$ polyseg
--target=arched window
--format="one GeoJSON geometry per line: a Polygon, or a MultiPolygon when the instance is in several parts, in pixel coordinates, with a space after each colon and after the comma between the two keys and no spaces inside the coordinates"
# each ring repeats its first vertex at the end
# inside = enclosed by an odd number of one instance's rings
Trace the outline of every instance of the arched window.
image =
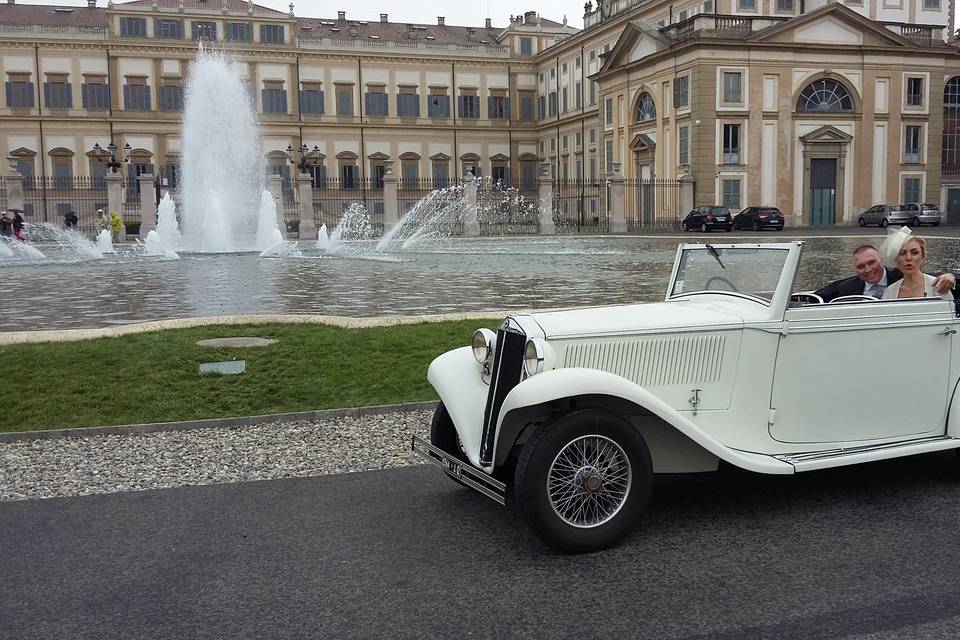
{"type": "Polygon", "coordinates": [[[844,85],[837,81],[829,78],[824,78],[815,81],[808,85],[801,93],[797,103],[797,111],[808,112],[853,112],[853,100],[849,92],[844,85]]]}
{"type": "Polygon", "coordinates": [[[636,121],[640,123],[650,122],[656,119],[656,108],[653,100],[649,93],[644,92],[640,96],[637,104],[636,117],[636,121]]]}
{"type": "Polygon", "coordinates": [[[943,174],[954,175],[960,174],[960,76],[954,76],[946,83],[944,91],[943,114],[942,155],[943,174]]]}

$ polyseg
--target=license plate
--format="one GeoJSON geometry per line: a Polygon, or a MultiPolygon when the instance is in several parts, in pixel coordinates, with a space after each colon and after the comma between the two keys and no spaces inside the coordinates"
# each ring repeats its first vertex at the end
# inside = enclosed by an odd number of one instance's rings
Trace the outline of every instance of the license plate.
{"type": "Polygon", "coordinates": [[[727,220],[727,218],[725,217],[718,217],[715,219],[719,222],[723,222],[727,220]]]}
{"type": "Polygon", "coordinates": [[[444,468],[447,472],[453,475],[460,476],[462,473],[460,464],[456,462],[446,459],[442,459],[440,462],[444,468]]]}

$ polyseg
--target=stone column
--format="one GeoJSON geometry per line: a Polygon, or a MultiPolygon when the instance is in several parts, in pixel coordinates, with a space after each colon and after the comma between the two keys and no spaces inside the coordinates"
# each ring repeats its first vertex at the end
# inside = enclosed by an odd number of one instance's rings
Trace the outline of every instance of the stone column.
{"type": "Polygon", "coordinates": [[[279,175],[270,175],[268,181],[268,189],[274,201],[276,214],[276,220],[277,226],[283,238],[286,239],[286,227],[283,215],[283,178],[279,175]]]}
{"type": "MultiPolygon", "coordinates": [[[[110,222],[112,219],[112,213],[115,212],[120,216],[122,221],[124,211],[123,194],[123,179],[121,175],[116,173],[108,173],[105,178],[107,185],[108,204],[106,214],[108,231],[111,227],[110,222]]],[[[125,226],[121,224],[120,240],[126,240],[125,226]]]]}
{"type": "Polygon", "coordinates": [[[298,236],[300,240],[316,240],[317,234],[317,227],[313,207],[312,184],[312,176],[308,173],[300,173],[297,178],[297,189],[299,196],[299,213],[300,217],[299,226],[299,232],[298,236]]]}
{"type": "Polygon", "coordinates": [[[681,221],[685,215],[693,209],[694,205],[694,193],[695,181],[692,175],[685,173],[679,177],[679,210],[678,215],[681,221]]]}
{"type": "Polygon", "coordinates": [[[480,237],[480,227],[477,215],[477,181],[472,171],[465,176],[464,183],[464,196],[466,203],[463,220],[463,233],[464,237],[480,237]]]}
{"type": "Polygon", "coordinates": [[[384,223],[383,236],[389,235],[400,222],[398,196],[399,180],[392,170],[393,160],[384,160],[385,173],[383,179],[383,199],[384,223]]]}
{"type": "Polygon", "coordinates": [[[139,183],[141,198],[141,223],[139,233],[139,239],[144,240],[149,232],[156,228],[157,216],[157,207],[154,177],[152,174],[143,174],[137,177],[139,183]]]}
{"type": "Polygon", "coordinates": [[[23,210],[25,202],[24,198],[23,181],[23,176],[13,168],[16,162],[16,158],[10,159],[11,165],[11,170],[4,178],[7,195],[7,203],[6,205],[8,209],[18,209],[23,210]]]}
{"type": "Polygon", "coordinates": [[[542,162],[539,167],[538,188],[540,231],[540,235],[556,235],[557,231],[554,216],[554,211],[553,184],[550,163],[542,162]]]}
{"type": "Polygon", "coordinates": [[[625,217],[625,180],[622,172],[620,163],[614,163],[614,172],[607,180],[610,186],[609,217],[609,229],[610,233],[625,233],[627,229],[625,217]]]}

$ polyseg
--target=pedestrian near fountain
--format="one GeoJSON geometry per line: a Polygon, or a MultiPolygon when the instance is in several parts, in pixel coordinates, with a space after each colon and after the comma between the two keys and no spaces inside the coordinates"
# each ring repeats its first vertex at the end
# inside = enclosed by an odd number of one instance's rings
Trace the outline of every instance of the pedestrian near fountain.
{"type": "Polygon", "coordinates": [[[24,220],[18,211],[14,211],[13,214],[12,226],[13,230],[13,234],[15,238],[23,242],[25,239],[22,234],[22,229],[24,220]]]}
{"type": "Polygon", "coordinates": [[[103,209],[98,209],[96,213],[96,217],[97,227],[98,231],[103,230],[109,230],[109,225],[105,214],[103,209]]]}
{"type": "Polygon", "coordinates": [[[5,209],[0,215],[0,236],[7,237],[12,236],[12,222],[7,211],[5,209]]]}
{"type": "Polygon", "coordinates": [[[75,211],[69,211],[64,220],[65,228],[70,229],[76,229],[78,222],[78,217],[75,211]]]}
{"type": "Polygon", "coordinates": [[[112,233],[112,238],[113,242],[118,242],[120,233],[122,226],[122,221],[120,215],[114,210],[111,214],[110,222],[110,226],[112,233]]]}

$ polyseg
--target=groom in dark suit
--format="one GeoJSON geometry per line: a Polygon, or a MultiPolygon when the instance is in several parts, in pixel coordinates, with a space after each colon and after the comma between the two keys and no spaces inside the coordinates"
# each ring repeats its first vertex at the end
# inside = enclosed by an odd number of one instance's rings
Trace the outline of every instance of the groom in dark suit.
{"type": "MultiPolygon", "coordinates": [[[[901,279],[903,275],[898,268],[892,269],[885,267],[877,249],[872,245],[866,244],[856,248],[853,254],[855,268],[858,275],[844,279],[831,282],[813,293],[822,298],[824,302],[829,302],[838,297],[852,295],[867,295],[880,298],[887,286],[901,279]]],[[[933,284],[936,291],[941,294],[953,288],[957,284],[954,274],[946,273],[937,277],[933,284]]]]}

